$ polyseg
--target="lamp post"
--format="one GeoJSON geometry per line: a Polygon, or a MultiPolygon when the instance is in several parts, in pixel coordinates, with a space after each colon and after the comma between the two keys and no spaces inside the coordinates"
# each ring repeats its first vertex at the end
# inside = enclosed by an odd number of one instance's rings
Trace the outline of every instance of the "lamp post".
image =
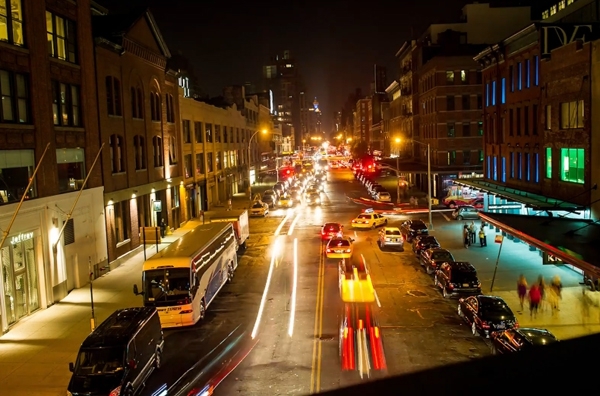
{"type": "MultiPolygon", "coordinates": [[[[248,158],[247,156],[248,164],[248,172],[249,192],[249,197],[251,201],[252,199],[252,192],[251,171],[251,161],[250,157],[252,140],[255,138],[259,131],[257,129],[251,136],[248,142],[248,158]]],[[[267,129],[263,129],[261,133],[266,134],[267,133],[267,129]]]]}
{"type": "MultiPolygon", "coordinates": [[[[398,150],[396,158],[396,162],[397,180],[397,203],[399,204],[401,203],[400,194],[400,179],[399,160],[399,150],[398,150]]],[[[396,138],[395,140],[398,145],[402,142],[400,138],[396,138]]]]}

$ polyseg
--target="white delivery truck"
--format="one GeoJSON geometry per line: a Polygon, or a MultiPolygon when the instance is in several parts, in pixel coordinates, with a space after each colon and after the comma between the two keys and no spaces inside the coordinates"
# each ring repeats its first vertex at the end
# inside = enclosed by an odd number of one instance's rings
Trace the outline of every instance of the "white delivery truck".
{"type": "Polygon", "coordinates": [[[237,242],[237,248],[238,252],[243,252],[246,248],[246,242],[250,235],[249,229],[248,210],[233,210],[227,211],[217,212],[211,215],[208,221],[212,223],[217,222],[229,222],[233,224],[233,226],[237,242]]]}

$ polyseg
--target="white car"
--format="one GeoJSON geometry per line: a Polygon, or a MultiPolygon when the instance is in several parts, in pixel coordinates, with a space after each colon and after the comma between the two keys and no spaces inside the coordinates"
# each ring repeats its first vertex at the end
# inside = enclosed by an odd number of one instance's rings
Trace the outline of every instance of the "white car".
{"type": "Polygon", "coordinates": [[[382,202],[391,202],[391,195],[387,192],[380,192],[376,194],[376,200],[382,202]]]}
{"type": "Polygon", "coordinates": [[[252,206],[250,210],[250,215],[253,216],[260,216],[265,217],[269,212],[269,205],[261,201],[255,201],[252,206]]]}

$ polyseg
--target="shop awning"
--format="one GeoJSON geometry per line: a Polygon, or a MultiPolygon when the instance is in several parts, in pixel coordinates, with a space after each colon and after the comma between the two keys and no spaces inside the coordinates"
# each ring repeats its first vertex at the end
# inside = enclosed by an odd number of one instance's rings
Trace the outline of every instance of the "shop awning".
{"type": "Polygon", "coordinates": [[[534,216],[483,212],[479,214],[481,219],[518,239],[523,241],[563,261],[589,273],[600,277],[600,236],[600,223],[589,220],[556,217],[534,216]]]}
{"type": "Polygon", "coordinates": [[[586,209],[584,206],[548,197],[542,195],[524,191],[489,182],[481,179],[456,179],[453,183],[460,185],[487,192],[501,197],[510,201],[522,203],[527,207],[537,210],[550,211],[565,211],[574,212],[586,209]]]}

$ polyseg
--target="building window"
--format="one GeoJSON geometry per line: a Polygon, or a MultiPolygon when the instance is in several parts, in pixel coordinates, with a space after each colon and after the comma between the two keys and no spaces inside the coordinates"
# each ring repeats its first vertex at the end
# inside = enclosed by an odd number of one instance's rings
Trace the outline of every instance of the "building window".
{"type": "Polygon", "coordinates": [[[509,109],[509,136],[513,136],[514,132],[514,111],[513,109],[509,109]]]}
{"type": "Polygon", "coordinates": [[[509,76],[510,80],[511,92],[514,92],[515,90],[515,80],[514,71],[514,67],[515,66],[511,65],[509,67],[509,76]]]}
{"type": "Polygon", "coordinates": [[[179,208],[180,206],[180,201],[179,188],[178,186],[174,186],[172,187],[171,187],[172,207],[175,208],[179,208]]]}
{"type": "Polygon", "coordinates": [[[484,159],[484,154],[483,150],[479,150],[479,154],[478,159],[479,157],[479,161],[478,163],[482,164],[484,159]]]}
{"type": "Polygon", "coordinates": [[[521,109],[519,106],[516,110],[516,135],[519,136],[521,135],[521,109]]]}
{"type": "Polygon", "coordinates": [[[450,151],[449,150],[447,159],[448,161],[448,165],[454,165],[456,162],[456,151],[450,151]]]}
{"type": "Polygon", "coordinates": [[[467,84],[468,82],[468,75],[466,70],[461,70],[460,73],[460,77],[461,81],[463,84],[467,84]]]}
{"type": "Polygon", "coordinates": [[[191,137],[190,124],[190,120],[182,120],[183,141],[185,143],[191,143],[191,137]]]}
{"type": "Polygon", "coordinates": [[[217,171],[222,170],[221,153],[220,151],[216,153],[216,159],[215,157],[216,163],[216,167],[217,171]]]}
{"type": "Polygon", "coordinates": [[[487,156],[486,163],[486,168],[487,178],[490,179],[491,177],[491,157],[489,156],[487,156]]]}
{"type": "Polygon", "coordinates": [[[223,126],[223,142],[226,143],[227,143],[229,138],[228,129],[226,126],[223,126]]]}
{"type": "Polygon", "coordinates": [[[120,80],[116,78],[108,75],[105,79],[106,94],[107,102],[107,111],[109,115],[116,116],[122,116],[121,95],[121,85],[120,80]]]}
{"type": "Polygon", "coordinates": [[[497,156],[494,156],[493,159],[493,180],[495,180],[496,181],[498,176],[497,167],[497,156]]]}
{"type": "Polygon", "coordinates": [[[77,63],[76,54],[76,33],[75,22],[61,17],[46,11],[47,36],[48,44],[48,51],[50,56],[56,58],[73,63],[77,63]]]}
{"type": "Polygon", "coordinates": [[[524,135],[529,135],[529,106],[524,106],[523,110],[524,124],[524,135]]]}
{"type": "Polygon", "coordinates": [[[130,92],[131,99],[132,117],[138,119],[143,119],[143,97],[142,93],[141,88],[131,87],[130,92]]]}
{"type": "Polygon", "coordinates": [[[78,86],[61,83],[56,81],[52,81],[53,109],[53,119],[54,125],[67,126],[80,126],[80,95],[78,86]]]}
{"type": "Polygon", "coordinates": [[[527,59],[525,62],[525,74],[526,84],[526,88],[530,88],[531,78],[531,63],[530,59],[527,59]]]}
{"type": "Polygon", "coordinates": [[[236,128],[236,143],[240,143],[240,129],[238,128],[236,128]]]}
{"type": "Polygon", "coordinates": [[[546,178],[552,179],[552,149],[551,147],[547,147],[546,150],[546,178]]]}
{"type": "Polygon", "coordinates": [[[124,141],[123,136],[114,134],[109,137],[109,141],[111,160],[111,169],[112,173],[120,173],[125,172],[125,152],[124,141]]]}
{"type": "Polygon", "coordinates": [[[212,173],[214,170],[214,164],[213,153],[211,152],[209,153],[207,153],[207,173],[212,173]]]}
{"type": "Polygon", "coordinates": [[[196,175],[200,176],[200,175],[204,174],[205,169],[204,160],[204,154],[202,153],[198,153],[200,154],[196,154],[196,175]]]}
{"type": "Polygon", "coordinates": [[[454,75],[454,71],[446,71],[446,81],[448,85],[454,84],[454,80],[455,76],[454,75]]]}
{"type": "Polygon", "coordinates": [[[506,181],[506,159],[507,158],[503,157],[501,159],[501,180],[504,184],[506,181]]]}
{"type": "Polygon", "coordinates": [[[25,74],[14,73],[0,69],[0,91],[1,97],[0,118],[0,122],[7,123],[30,123],[30,104],[28,80],[25,74]]]}
{"type": "Polygon", "coordinates": [[[192,162],[192,154],[185,154],[184,157],[184,164],[185,178],[189,178],[193,177],[192,169],[193,171],[192,162]]]}
{"type": "Polygon", "coordinates": [[[535,55],[537,56],[534,56],[534,82],[535,86],[539,86],[539,56],[535,55]]]}
{"type": "Polygon", "coordinates": [[[203,139],[202,122],[194,122],[194,126],[195,142],[198,143],[203,143],[203,139]]]}
{"type": "Polygon", "coordinates": [[[524,159],[525,165],[525,173],[526,181],[530,181],[531,179],[531,162],[530,153],[525,153],[524,159]]]}
{"type": "Polygon", "coordinates": [[[175,121],[175,116],[174,112],[175,112],[174,108],[173,97],[171,94],[166,94],[166,107],[167,115],[166,113],[168,123],[174,123],[175,121]]]}
{"type": "Polygon", "coordinates": [[[492,83],[491,100],[492,106],[495,106],[496,104],[496,81],[495,79],[492,83]]]}
{"type": "Polygon", "coordinates": [[[121,201],[113,204],[114,212],[115,236],[117,244],[127,241],[129,238],[129,230],[128,226],[129,222],[129,201],[121,201]]]}
{"type": "Polygon", "coordinates": [[[33,174],[36,164],[34,154],[34,150],[0,150],[0,205],[10,203],[19,202],[24,194],[29,198],[37,198],[37,193],[35,180],[28,192],[26,189],[29,181],[33,174]]]}
{"type": "Polygon", "coordinates": [[[470,123],[467,122],[462,124],[462,135],[463,137],[467,137],[470,136],[470,123]]]}
{"type": "Polygon", "coordinates": [[[177,151],[177,146],[176,137],[174,136],[169,136],[169,161],[170,165],[172,165],[177,164],[178,160],[177,151]]]}
{"type": "Polygon", "coordinates": [[[462,109],[465,110],[469,110],[470,108],[470,96],[468,95],[463,95],[462,98],[462,109]]]}
{"type": "Polygon", "coordinates": [[[545,108],[545,129],[547,130],[551,130],[551,105],[546,105],[545,108]]]}
{"type": "Polygon", "coordinates": [[[464,150],[463,153],[463,164],[468,165],[470,164],[471,158],[471,151],[469,150],[464,150]]]}
{"type": "Polygon", "coordinates": [[[151,115],[151,120],[154,121],[161,121],[161,95],[156,92],[152,92],[150,93],[151,115]]]}
{"type": "Polygon", "coordinates": [[[23,20],[21,0],[0,0],[0,41],[4,41],[15,45],[24,46],[23,31],[23,20]]]}
{"type": "Polygon", "coordinates": [[[538,105],[536,104],[535,103],[532,107],[532,131],[533,135],[538,135],[538,105]]]}
{"type": "Polygon", "coordinates": [[[482,95],[478,94],[477,97],[477,109],[482,109],[482,95]]]}
{"type": "Polygon", "coordinates": [[[485,94],[486,106],[487,108],[490,104],[490,84],[488,83],[486,83],[485,90],[485,94]]]}
{"type": "Polygon", "coordinates": [[[133,140],[134,142],[135,167],[136,170],[142,170],[146,169],[146,151],[145,140],[144,136],[140,135],[135,135],[133,140]]]}
{"type": "Polygon", "coordinates": [[[164,166],[164,161],[163,156],[164,152],[163,149],[162,138],[159,136],[154,136],[153,139],[153,157],[154,167],[160,167],[164,166]]]}
{"type": "Polygon", "coordinates": [[[523,71],[523,66],[521,62],[519,62],[517,66],[518,66],[517,83],[518,90],[522,90],[523,71]]]}
{"type": "Polygon", "coordinates": [[[212,131],[212,124],[206,124],[205,128],[206,140],[207,143],[211,143],[213,142],[212,131]]]}
{"type": "Polygon", "coordinates": [[[479,136],[483,136],[484,134],[483,122],[482,121],[478,121],[478,134],[479,136]]]}
{"type": "Polygon", "coordinates": [[[505,104],[506,102],[506,78],[502,78],[501,81],[501,104],[505,104]]]}
{"type": "Polygon", "coordinates": [[[455,109],[455,97],[453,96],[447,96],[446,99],[447,104],[446,102],[447,111],[454,111],[455,109]]]}
{"type": "Polygon", "coordinates": [[[563,148],[561,151],[561,180],[580,184],[584,183],[585,172],[584,169],[585,165],[584,161],[585,157],[585,153],[584,149],[563,148]]]}
{"type": "Polygon", "coordinates": [[[516,153],[512,152],[510,154],[510,175],[511,179],[514,179],[515,177],[515,154],[516,153]]]}
{"type": "Polygon", "coordinates": [[[455,124],[453,123],[448,123],[447,126],[447,136],[450,137],[455,137],[455,124]]]}
{"type": "Polygon", "coordinates": [[[223,153],[223,159],[222,164],[223,162],[223,168],[226,169],[230,166],[231,166],[228,161],[229,158],[228,153],[229,152],[225,151],[223,153]]]}
{"type": "Polygon", "coordinates": [[[219,125],[214,125],[214,136],[215,142],[220,143],[221,141],[221,126],[219,125]]]}
{"type": "Polygon", "coordinates": [[[520,153],[517,153],[517,165],[518,179],[521,180],[522,180],[522,153],[518,152],[520,153]]]}
{"type": "Polygon", "coordinates": [[[534,171],[535,183],[539,183],[539,153],[534,153],[534,171]]]}
{"type": "Polygon", "coordinates": [[[62,193],[74,191],[81,189],[85,176],[85,160],[84,149],[80,148],[65,148],[56,150],[58,183],[59,193],[62,193]]]}
{"type": "Polygon", "coordinates": [[[577,100],[579,101],[565,102],[561,103],[561,112],[560,123],[561,129],[567,129],[584,128],[584,100],[577,100]]]}

